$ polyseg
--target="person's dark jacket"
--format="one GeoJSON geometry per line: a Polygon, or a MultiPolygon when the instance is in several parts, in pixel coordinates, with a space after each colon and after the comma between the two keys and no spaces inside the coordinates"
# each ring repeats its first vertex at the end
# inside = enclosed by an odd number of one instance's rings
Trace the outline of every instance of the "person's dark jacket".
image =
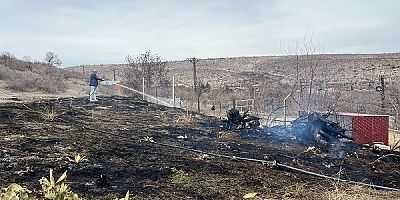
{"type": "Polygon", "coordinates": [[[94,73],[92,73],[90,77],[90,79],[89,86],[93,86],[97,87],[98,83],[98,80],[103,80],[103,79],[96,77],[98,76],[94,73]]]}

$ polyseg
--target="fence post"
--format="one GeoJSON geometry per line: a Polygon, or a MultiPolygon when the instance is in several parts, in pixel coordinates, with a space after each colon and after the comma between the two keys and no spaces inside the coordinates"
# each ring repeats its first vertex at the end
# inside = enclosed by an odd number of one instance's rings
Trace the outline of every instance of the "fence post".
{"type": "Polygon", "coordinates": [[[286,124],[287,118],[287,100],[290,96],[292,93],[291,93],[285,97],[284,102],[284,124],[286,127],[287,122],[286,124]]]}
{"type": "Polygon", "coordinates": [[[142,99],[145,100],[145,80],[143,76],[142,81],[142,99]]]}
{"type": "Polygon", "coordinates": [[[173,107],[175,107],[175,79],[173,75],[172,80],[172,95],[173,103],[173,107]]]}

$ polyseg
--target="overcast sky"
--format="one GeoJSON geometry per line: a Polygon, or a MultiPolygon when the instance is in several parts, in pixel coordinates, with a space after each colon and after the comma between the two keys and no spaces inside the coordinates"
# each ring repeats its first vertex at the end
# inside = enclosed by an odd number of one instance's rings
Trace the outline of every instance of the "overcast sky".
{"type": "Polygon", "coordinates": [[[302,41],[305,35],[320,45],[324,53],[363,53],[400,52],[400,1],[394,0],[286,0],[108,0],[0,0],[0,51],[8,51],[20,58],[26,55],[38,60],[43,60],[46,51],[52,51],[59,55],[65,66],[84,64],[113,63],[123,63],[126,55],[135,55],[149,50],[160,55],[163,60],[180,60],[195,56],[201,58],[270,55],[278,55],[285,54],[284,49],[296,48],[296,41],[302,41]]]}

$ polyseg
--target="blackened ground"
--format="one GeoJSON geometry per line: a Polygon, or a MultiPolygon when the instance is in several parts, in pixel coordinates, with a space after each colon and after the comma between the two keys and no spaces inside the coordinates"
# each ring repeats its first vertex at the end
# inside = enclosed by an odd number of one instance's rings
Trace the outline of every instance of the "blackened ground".
{"type": "MultiPolygon", "coordinates": [[[[349,188],[349,186],[307,175],[275,168],[257,163],[238,161],[211,157],[179,149],[161,146],[143,141],[148,136],[157,142],[233,156],[272,160],[311,171],[350,180],[359,181],[397,188],[400,188],[400,160],[393,157],[375,160],[388,152],[373,153],[370,149],[351,144],[306,150],[311,143],[287,132],[268,134],[260,130],[227,131],[219,120],[193,113],[188,115],[187,111],[151,104],[134,98],[116,97],[102,97],[100,102],[95,104],[87,102],[85,98],[48,100],[24,104],[0,104],[0,186],[4,187],[14,182],[24,185],[37,191],[41,188],[38,181],[42,176],[47,176],[50,168],[54,169],[57,177],[67,170],[68,176],[68,183],[74,192],[87,199],[110,199],[123,196],[128,191],[138,199],[239,199],[248,192],[258,192],[257,198],[327,199],[330,191],[338,191],[338,187],[349,188]],[[81,163],[76,164],[71,161],[77,153],[86,157],[81,163]],[[337,154],[342,154],[341,160],[337,154]]],[[[400,198],[400,194],[395,192],[367,190],[356,191],[370,193],[373,197],[392,199],[400,198]]]]}

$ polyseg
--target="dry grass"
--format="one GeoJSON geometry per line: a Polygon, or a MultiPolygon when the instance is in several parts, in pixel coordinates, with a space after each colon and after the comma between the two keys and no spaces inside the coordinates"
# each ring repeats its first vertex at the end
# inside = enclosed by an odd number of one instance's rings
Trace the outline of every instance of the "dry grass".
{"type": "MultiPolygon", "coordinates": [[[[396,194],[395,196],[394,192],[380,191],[372,189],[365,188],[358,186],[352,186],[345,185],[341,186],[336,188],[336,189],[324,192],[323,195],[327,197],[324,199],[331,200],[355,200],[353,199],[368,200],[389,199],[396,199],[396,194]]],[[[398,199],[398,194],[397,197],[398,199]]]]}
{"type": "Polygon", "coordinates": [[[226,132],[220,132],[218,136],[218,140],[220,141],[227,142],[236,142],[240,141],[240,135],[238,133],[226,132]]]}
{"type": "MultiPolygon", "coordinates": [[[[399,195],[395,192],[391,192],[379,190],[376,190],[359,186],[350,185],[346,184],[341,184],[336,182],[332,182],[333,187],[328,189],[318,185],[313,185],[311,186],[306,184],[296,183],[292,185],[284,187],[276,193],[283,195],[278,199],[302,199],[307,200],[311,199],[330,200],[367,200],[398,199],[399,195]]],[[[274,199],[279,198],[276,196],[272,197],[272,198],[268,195],[259,195],[267,198],[266,199],[274,199]]],[[[266,198],[259,198],[264,199],[266,198]]]]}
{"type": "Polygon", "coordinates": [[[181,115],[177,117],[175,121],[177,124],[181,124],[186,125],[191,124],[194,120],[192,113],[188,110],[184,113],[181,113],[181,115]]]}
{"type": "Polygon", "coordinates": [[[42,116],[45,121],[54,121],[54,119],[59,115],[55,112],[54,108],[48,108],[45,110],[46,111],[42,113],[42,116]]]}
{"type": "Polygon", "coordinates": [[[30,92],[39,91],[51,94],[63,93],[68,89],[67,86],[68,79],[82,79],[83,77],[78,73],[68,71],[54,67],[49,67],[42,63],[36,62],[30,64],[31,68],[26,67],[28,62],[19,60],[15,58],[5,61],[0,58],[0,80],[4,80],[7,85],[7,89],[20,92],[30,92]]]}

